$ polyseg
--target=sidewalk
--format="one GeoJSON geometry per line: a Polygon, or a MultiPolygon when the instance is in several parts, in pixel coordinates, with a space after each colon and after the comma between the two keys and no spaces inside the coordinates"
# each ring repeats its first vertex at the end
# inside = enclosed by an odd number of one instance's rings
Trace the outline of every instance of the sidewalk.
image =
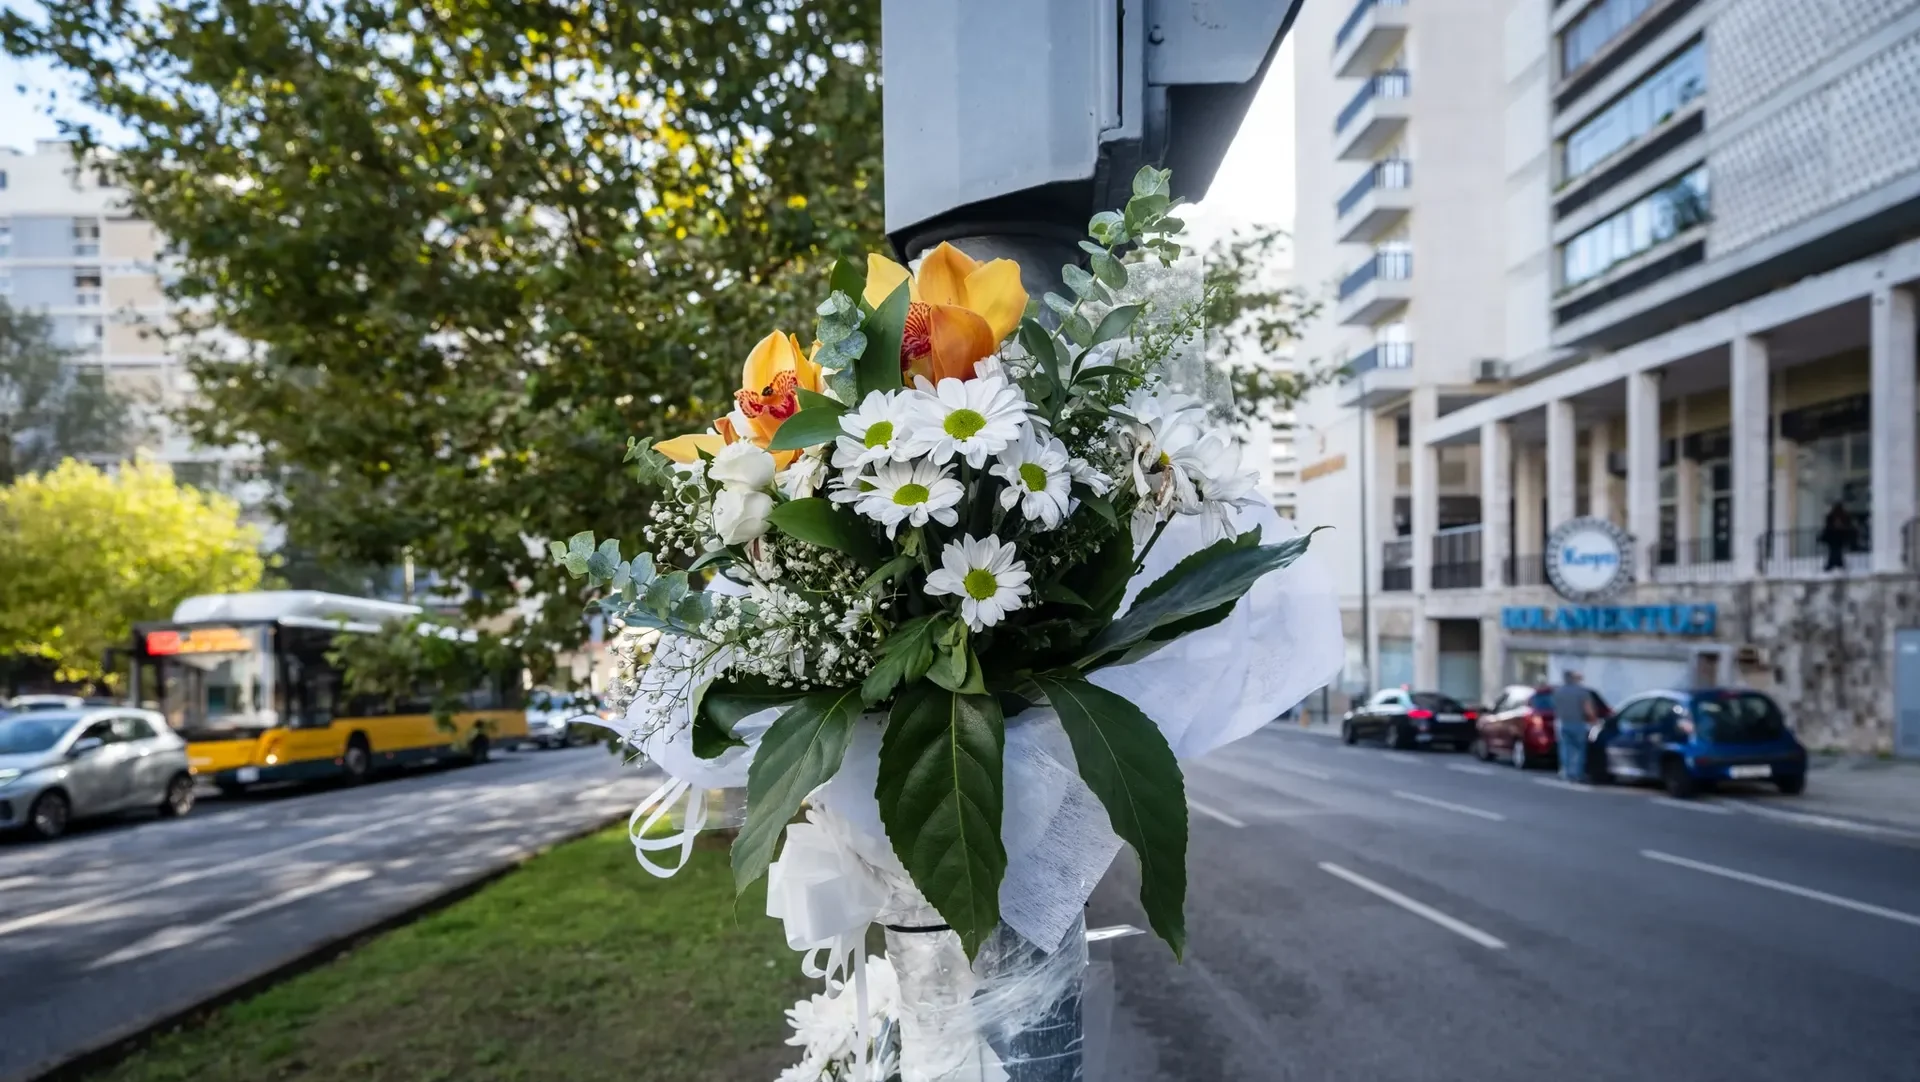
{"type": "Polygon", "coordinates": [[[1920,832],[1920,761],[1825,755],[1812,756],[1806,793],[1786,801],[1794,810],[1848,816],[1920,832]]]}

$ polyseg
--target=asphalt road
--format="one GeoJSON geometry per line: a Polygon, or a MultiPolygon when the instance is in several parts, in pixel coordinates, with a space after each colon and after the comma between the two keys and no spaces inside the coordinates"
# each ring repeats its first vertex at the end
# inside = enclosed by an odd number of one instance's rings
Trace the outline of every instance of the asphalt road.
{"type": "MultiPolygon", "coordinates": [[[[1150,936],[1113,942],[1116,1005],[1099,1080],[1300,1080],[1319,1082],[1583,1082],[1685,1079],[1691,1082],[1913,1082],[1920,1077],[1920,835],[1793,812],[1794,799],[1752,792],[1681,804],[1650,790],[1567,788],[1548,774],[1475,764],[1465,756],[1346,747],[1320,736],[1274,726],[1187,767],[1192,813],[1187,959],[1180,965],[1150,936]]],[[[1138,884],[1125,857],[1094,897],[1089,924],[1145,923],[1132,899],[1138,884]]]]}
{"type": "Polygon", "coordinates": [[[281,790],[234,800],[206,800],[183,820],[134,819],[93,826],[52,844],[0,841],[0,1080],[26,1079],[77,1053],[101,1045],[476,878],[634,806],[653,782],[649,774],[621,767],[602,747],[505,753],[486,765],[416,772],[353,788],[281,790]]]}

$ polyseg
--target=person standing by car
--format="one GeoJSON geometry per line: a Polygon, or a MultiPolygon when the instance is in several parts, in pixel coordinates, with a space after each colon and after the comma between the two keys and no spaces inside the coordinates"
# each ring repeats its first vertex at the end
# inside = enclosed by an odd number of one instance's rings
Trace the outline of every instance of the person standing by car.
{"type": "Polygon", "coordinates": [[[1557,722],[1560,775],[1566,781],[1585,784],[1586,780],[1586,755],[1589,725],[1599,717],[1593,695],[1581,684],[1582,674],[1570,669],[1563,672],[1563,683],[1552,691],[1552,705],[1557,722]]]}

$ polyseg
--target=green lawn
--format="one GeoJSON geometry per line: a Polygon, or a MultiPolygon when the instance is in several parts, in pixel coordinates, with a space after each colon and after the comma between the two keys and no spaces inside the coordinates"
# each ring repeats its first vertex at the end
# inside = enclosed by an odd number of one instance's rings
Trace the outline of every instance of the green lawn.
{"type": "Polygon", "coordinates": [[[638,867],[623,828],[592,835],[543,855],[464,901],[386,935],[334,962],[218,1012],[204,1024],[166,1037],[95,1078],[117,1082],[312,1080],[375,1082],[554,1080],[558,1082],[721,1082],[772,1077],[799,1053],[785,1045],[784,1009],[818,982],[805,981],[758,889],[735,906],[725,850],[708,842],[674,880],[658,881],[638,867]]]}

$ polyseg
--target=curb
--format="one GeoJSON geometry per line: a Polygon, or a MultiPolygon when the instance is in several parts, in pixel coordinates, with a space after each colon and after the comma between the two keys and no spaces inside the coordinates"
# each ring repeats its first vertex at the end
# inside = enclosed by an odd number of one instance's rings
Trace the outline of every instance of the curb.
{"type": "Polygon", "coordinates": [[[72,1082],[114,1065],[167,1033],[197,1027],[220,1009],[264,991],[278,983],[325,965],[379,936],[455,904],[513,872],[532,859],[558,847],[627,820],[629,812],[615,812],[521,852],[499,866],[478,873],[361,928],[304,949],[272,965],[264,971],[232,983],[191,1004],[130,1025],[90,1047],[66,1057],[29,1068],[29,1072],[0,1082],[72,1082]]]}

